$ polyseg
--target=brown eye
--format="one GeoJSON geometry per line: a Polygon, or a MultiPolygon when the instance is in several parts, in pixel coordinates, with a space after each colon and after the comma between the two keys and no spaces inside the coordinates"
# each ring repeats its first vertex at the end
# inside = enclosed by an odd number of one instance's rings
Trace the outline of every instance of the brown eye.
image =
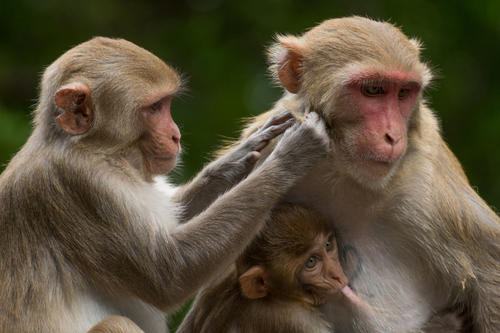
{"type": "Polygon", "coordinates": [[[383,87],[378,85],[367,85],[361,87],[361,92],[366,96],[371,97],[381,95],[385,93],[385,91],[383,87]]]}
{"type": "Polygon", "coordinates": [[[151,111],[154,113],[159,112],[157,111],[161,110],[162,106],[162,101],[157,101],[159,102],[156,102],[150,106],[151,111]]]}
{"type": "Polygon", "coordinates": [[[398,98],[400,99],[404,99],[410,92],[410,89],[404,88],[400,90],[399,90],[398,94],[398,98]]]}
{"type": "Polygon", "coordinates": [[[329,252],[333,250],[335,250],[335,244],[333,239],[333,235],[330,235],[326,243],[325,244],[325,248],[327,252],[329,252]]]}
{"type": "Polygon", "coordinates": [[[315,267],[317,263],[317,258],[314,256],[312,256],[306,261],[305,266],[306,268],[311,269],[315,267]]]}

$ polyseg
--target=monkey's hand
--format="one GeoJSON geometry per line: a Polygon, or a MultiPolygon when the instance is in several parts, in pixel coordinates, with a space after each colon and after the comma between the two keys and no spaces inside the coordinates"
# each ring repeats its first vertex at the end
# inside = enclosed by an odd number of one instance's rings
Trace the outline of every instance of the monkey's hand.
{"type": "Polygon", "coordinates": [[[268,159],[277,159],[283,169],[295,176],[305,175],[317,162],[326,157],[330,149],[330,140],[324,120],[316,112],[310,112],[302,123],[298,123],[286,131],[268,159]]]}
{"type": "Polygon", "coordinates": [[[227,154],[215,161],[206,168],[213,178],[223,178],[228,185],[233,186],[250,173],[261,156],[260,152],[268,145],[270,141],[284,132],[296,122],[290,111],[285,111],[272,117],[253,134],[243,141],[227,154]]]}
{"type": "Polygon", "coordinates": [[[189,183],[179,188],[176,192],[173,199],[178,202],[182,203],[185,209],[185,214],[182,220],[185,221],[202,211],[207,207],[221,194],[227,191],[238,183],[250,173],[261,156],[261,150],[265,148],[273,138],[277,137],[296,122],[292,115],[289,111],[286,111],[270,118],[265,124],[249,137],[233,148],[230,152],[209,164],[189,183]]]}

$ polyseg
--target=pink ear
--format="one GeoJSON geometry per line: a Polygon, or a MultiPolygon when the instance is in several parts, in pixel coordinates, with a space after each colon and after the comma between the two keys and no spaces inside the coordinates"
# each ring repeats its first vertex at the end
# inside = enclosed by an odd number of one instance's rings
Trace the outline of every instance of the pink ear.
{"type": "Polygon", "coordinates": [[[283,86],[291,93],[297,93],[300,88],[300,78],[302,69],[303,55],[305,47],[299,39],[295,37],[288,37],[280,41],[280,44],[286,48],[286,53],[282,60],[279,62],[278,73],[279,78],[283,86]]]}
{"type": "Polygon", "coordinates": [[[268,286],[267,275],[263,266],[253,266],[248,270],[240,276],[239,280],[242,293],[244,296],[250,299],[257,299],[265,297],[268,293],[268,286]]]}
{"type": "Polygon", "coordinates": [[[94,115],[90,99],[90,90],[86,85],[79,83],[75,83],[59,89],[56,93],[55,98],[55,102],[58,107],[63,110],[63,113],[56,118],[56,120],[61,129],[71,135],[78,135],[86,133],[91,128],[94,115]]]}

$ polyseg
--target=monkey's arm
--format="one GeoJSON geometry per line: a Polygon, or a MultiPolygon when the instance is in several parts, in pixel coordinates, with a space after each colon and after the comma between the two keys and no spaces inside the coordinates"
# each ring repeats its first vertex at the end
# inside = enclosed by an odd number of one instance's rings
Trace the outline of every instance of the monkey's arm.
{"type": "MultiPolygon", "coordinates": [[[[483,215],[483,234],[475,248],[476,252],[471,254],[470,262],[473,269],[473,275],[468,274],[467,278],[461,281],[464,294],[467,294],[470,302],[470,308],[468,312],[472,319],[472,331],[476,332],[487,333],[500,332],[500,219],[496,216],[490,215],[488,219],[483,215]]],[[[484,211],[484,215],[490,212],[484,211]]]]}
{"type": "Polygon", "coordinates": [[[242,303],[239,284],[235,265],[232,265],[228,271],[222,275],[223,277],[212,282],[201,290],[196,297],[189,311],[183,320],[176,332],[179,333],[208,332],[228,332],[240,313],[245,313],[246,311],[242,303]]]}
{"type": "MultiPolygon", "coordinates": [[[[272,208],[300,177],[309,171],[328,151],[329,141],[324,124],[315,114],[307,121],[288,130],[270,157],[244,180],[220,197],[203,212],[173,230],[166,230],[164,221],[158,221],[151,214],[148,200],[159,200],[151,197],[140,202],[131,190],[124,190],[120,197],[104,188],[99,195],[95,193],[97,185],[90,189],[85,179],[79,193],[75,193],[75,184],[66,185],[66,193],[73,197],[67,202],[79,202],[84,207],[98,207],[89,211],[65,210],[66,216],[57,228],[64,228],[69,237],[60,238],[72,262],[87,273],[85,278],[93,280],[96,285],[113,290],[125,290],[160,309],[167,310],[182,303],[200,287],[237,258],[240,251],[248,244],[259,229],[272,208]]],[[[96,178],[95,184],[103,182],[96,178]]]]}
{"type": "Polygon", "coordinates": [[[180,187],[173,196],[173,200],[182,204],[184,211],[181,222],[185,222],[202,211],[207,207],[220,195],[234,186],[250,173],[261,156],[260,151],[265,148],[272,139],[281,134],[295,122],[290,112],[286,111],[269,118],[261,127],[256,129],[250,136],[246,138],[225,155],[219,158],[208,165],[189,183],[180,187]]]}
{"type": "Polygon", "coordinates": [[[439,231],[446,228],[447,233],[437,233],[429,238],[438,240],[435,246],[429,247],[428,258],[429,262],[435,262],[435,267],[443,273],[446,288],[451,286],[453,297],[448,306],[453,309],[458,309],[456,313],[445,314],[442,321],[439,315],[428,323],[429,329],[424,332],[439,331],[433,327],[447,327],[446,332],[454,332],[453,328],[462,321],[466,328],[476,332],[487,333],[500,331],[500,219],[488,205],[474,190],[469,184],[466,176],[456,158],[443,141],[438,149],[439,157],[435,164],[436,169],[432,183],[433,198],[437,198],[434,207],[434,211],[430,210],[433,220],[439,224],[430,223],[431,228],[439,231]],[[447,253],[440,256],[436,255],[438,247],[441,252],[440,244],[447,244],[447,253]],[[457,316],[463,309],[464,317],[457,316]]]}

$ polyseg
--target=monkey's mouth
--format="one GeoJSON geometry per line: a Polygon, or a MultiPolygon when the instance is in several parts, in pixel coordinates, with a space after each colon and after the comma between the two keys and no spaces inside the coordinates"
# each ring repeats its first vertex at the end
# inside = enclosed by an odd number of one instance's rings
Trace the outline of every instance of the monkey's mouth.
{"type": "Polygon", "coordinates": [[[176,159],[176,157],[175,155],[172,155],[168,156],[155,156],[154,159],[161,162],[169,162],[176,159]]]}
{"type": "Polygon", "coordinates": [[[392,160],[372,159],[367,159],[367,160],[369,163],[377,165],[383,167],[390,167],[396,162],[392,160]]]}
{"type": "Polygon", "coordinates": [[[168,153],[170,154],[163,154],[153,155],[151,156],[156,162],[161,163],[170,163],[175,162],[176,159],[178,154],[172,154],[168,153]]]}

